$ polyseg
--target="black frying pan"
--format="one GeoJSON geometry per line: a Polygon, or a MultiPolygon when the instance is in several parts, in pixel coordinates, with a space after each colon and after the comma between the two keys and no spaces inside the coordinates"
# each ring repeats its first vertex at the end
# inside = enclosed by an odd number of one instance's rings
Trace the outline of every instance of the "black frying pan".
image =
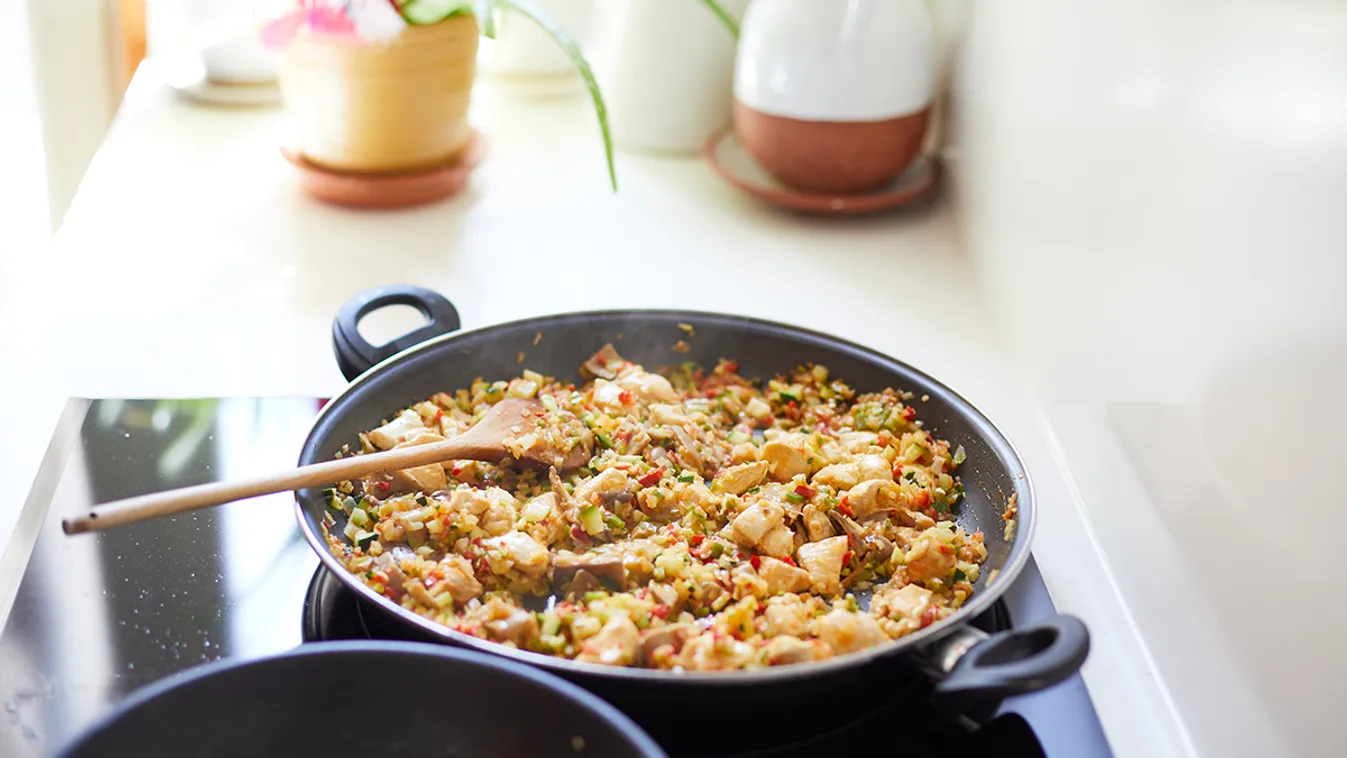
{"type": "MultiPolygon", "coordinates": [[[[297,514],[302,531],[325,565],[376,612],[393,617],[424,638],[466,646],[553,670],[607,697],[660,736],[678,732],[678,720],[660,724],[668,698],[696,697],[743,707],[756,704],[770,710],[812,700],[823,710],[833,707],[867,675],[896,683],[911,678],[913,665],[938,680],[934,696],[948,711],[962,710],[1057,683],[1077,671],[1086,657],[1090,637],[1080,620],[1064,616],[989,637],[967,623],[992,605],[1028,561],[1036,510],[1030,480],[1017,452],[993,424],[966,400],[935,379],[893,358],[836,338],[790,326],[730,315],[675,311],[618,311],[560,314],[460,332],[458,313],[446,299],[421,287],[393,286],[365,292],[345,304],[333,326],[334,350],[351,385],[323,409],[302,449],[301,465],[329,460],[345,445],[405,407],[438,392],[469,386],[475,378],[500,379],[516,376],[524,367],[579,384],[578,366],[608,341],[625,357],[652,369],[689,360],[711,367],[720,357],[738,360],[743,376],[769,377],[807,362],[821,363],[863,392],[891,386],[929,398],[916,404],[919,419],[954,446],[963,445],[968,459],[959,469],[966,495],[955,511],[961,527],[985,532],[988,557],[970,602],[948,619],[891,643],[819,662],[749,671],[683,673],[582,663],[505,647],[454,631],[399,607],[351,576],[327,549],[321,528],[327,504],[318,489],[297,494],[297,514]],[[358,333],[357,322],[373,310],[393,304],[416,306],[430,321],[425,327],[379,348],[369,345],[358,333]],[[1008,540],[1002,513],[1012,495],[1018,503],[1018,527],[1008,540]],[[686,354],[670,349],[680,339],[692,345],[686,354]]],[[[340,535],[345,524],[339,519],[333,531],[340,535]]]]}
{"type": "Polygon", "coordinates": [[[626,716],[583,689],[526,665],[441,646],[406,642],[345,642],[304,645],[281,656],[243,661],[228,660],[190,670],[140,690],[61,753],[62,758],[106,758],[111,755],[144,758],[193,758],[375,756],[506,758],[526,756],[575,756],[579,758],[662,758],[666,754],[626,716]]]}

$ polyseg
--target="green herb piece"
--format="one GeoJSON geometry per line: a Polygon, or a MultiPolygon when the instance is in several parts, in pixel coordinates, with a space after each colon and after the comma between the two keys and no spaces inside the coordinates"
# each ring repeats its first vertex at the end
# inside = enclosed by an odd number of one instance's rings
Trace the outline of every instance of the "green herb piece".
{"type": "Polygon", "coordinates": [[[961,569],[955,568],[953,575],[953,583],[957,583],[965,580],[967,576],[961,569]]]}
{"type": "Polygon", "coordinates": [[[953,454],[952,461],[956,465],[961,465],[966,459],[966,455],[964,447],[960,445],[953,454]]]}

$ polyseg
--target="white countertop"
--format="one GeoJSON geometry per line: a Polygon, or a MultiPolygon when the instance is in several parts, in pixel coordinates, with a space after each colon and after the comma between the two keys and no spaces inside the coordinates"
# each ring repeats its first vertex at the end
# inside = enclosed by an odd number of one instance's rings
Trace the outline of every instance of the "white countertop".
{"type": "MultiPolygon", "coordinates": [[[[1118,755],[1185,755],[1191,750],[1114,585],[1039,412],[1024,389],[944,203],[870,219],[813,219],[774,212],[723,184],[699,161],[621,156],[619,195],[608,191],[593,119],[581,102],[526,103],[479,85],[473,120],[491,139],[490,155],[464,196],[432,208],[393,213],[356,213],[320,205],[300,193],[291,169],[277,153],[285,122],[278,112],[212,110],[178,100],[144,67],[47,255],[31,257],[26,277],[0,282],[0,354],[7,358],[0,380],[3,474],[12,484],[0,498],[0,545],[6,539],[66,396],[326,395],[343,385],[329,348],[331,318],[346,297],[374,285],[405,281],[435,288],[453,299],[468,327],[539,314],[600,307],[675,307],[736,312],[801,324],[849,338],[911,362],[952,385],[996,420],[1020,448],[1035,478],[1042,515],[1033,551],[1059,609],[1085,618],[1096,641],[1084,675],[1118,755]]],[[[0,596],[16,578],[0,576],[0,596]]]]}

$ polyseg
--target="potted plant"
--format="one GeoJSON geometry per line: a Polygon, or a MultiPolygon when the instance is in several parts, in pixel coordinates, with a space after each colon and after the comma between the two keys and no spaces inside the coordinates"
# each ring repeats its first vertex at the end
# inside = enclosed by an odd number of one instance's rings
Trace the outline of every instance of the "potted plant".
{"type": "Polygon", "coordinates": [[[696,154],[711,134],[731,121],[732,85],[738,22],[750,0],[629,0],[622,9],[611,74],[606,81],[615,140],[625,150],[696,154]]]}
{"type": "Polygon", "coordinates": [[[293,148],[306,161],[327,170],[359,176],[433,171],[455,162],[476,136],[467,121],[480,33],[494,34],[494,13],[506,10],[530,18],[555,41],[584,79],[598,116],[612,187],[617,188],[611,138],[604,101],[591,69],[576,42],[526,0],[274,0],[263,12],[261,32],[265,44],[282,50],[279,81],[285,102],[294,120],[293,148]]]}

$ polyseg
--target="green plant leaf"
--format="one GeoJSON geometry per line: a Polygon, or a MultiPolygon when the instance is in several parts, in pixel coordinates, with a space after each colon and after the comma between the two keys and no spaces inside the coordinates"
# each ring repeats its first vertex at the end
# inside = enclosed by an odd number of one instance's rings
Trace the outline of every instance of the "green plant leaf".
{"type": "Polygon", "coordinates": [[[601,129],[612,190],[617,191],[617,184],[613,144],[604,100],[595,76],[580,47],[569,35],[550,19],[538,13],[531,3],[512,0],[490,0],[489,4],[506,11],[512,11],[532,20],[565,52],[584,80],[592,100],[601,129]]]}
{"type": "Polygon", "coordinates": [[[718,0],[702,0],[703,4],[717,17],[730,33],[733,38],[737,41],[739,36],[739,23],[726,9],[718,0]]]}
{"type": "Polygon", "coordinates": [[[407,0],[398,6],[398,11],[409,25],[429,25],[438,23],[452,17],[468,14],[474,12],[472,0],[407,0]]]}

